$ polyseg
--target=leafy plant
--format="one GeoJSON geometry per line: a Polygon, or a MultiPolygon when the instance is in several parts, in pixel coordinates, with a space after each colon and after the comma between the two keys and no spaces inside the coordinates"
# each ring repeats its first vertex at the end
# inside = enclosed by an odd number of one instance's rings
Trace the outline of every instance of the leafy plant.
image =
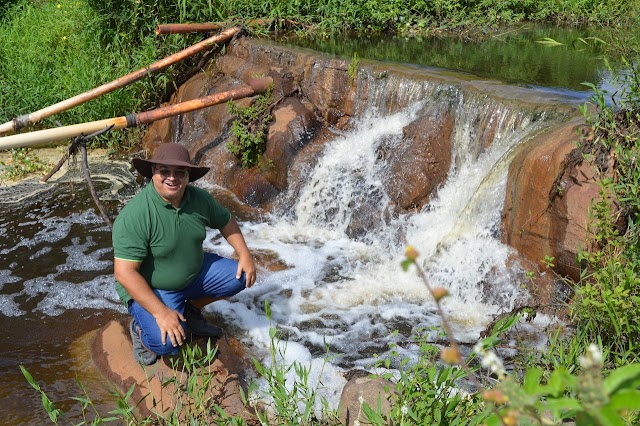
{"type": "MultiPolygon", "coordinates": [[[[640,409],[640,364],[628,364],[603,374],[603,355],[599,346],[590,343],[585,354],[578,359],[581,368],[574,374],[562,366],[555,368],[547,379],[542,368],[532,366],[526,369],[522,383],[513,375],[507,372],[500,359],[488,346],[495,338],[479,341],[473,350],[481,359],[481,366],[489,370],[498,381],[493,387],[482,385],[461,355],[452,334],[448,332],[450,347],[442,349],[440,359],[452,365],[459,365],[478,388],[479,393],[486,405],[487,410],[481,410],[467,421],[470,425],[479,420],[488,425],[537,425],[556,424],[566,421],[574,421],[576,425],[621,426],[637,422],[640,409]]],[[[408,247],[402,266],[406,269],[413,265],[434,299],[444,328],[450,330],[447,319],[440,307],[440,300],[448,294],[445,289],[430,287],[423,270],[416,261],[419,254],[414,248],[408,247]]]]}
{"type": "Polygon", "coordinates": [[[28,175],[45,171],[48,166],[48,164],[39,159],[37,155],[29,148],[20,148],[11,150],[12,161],[9,165],[4,162],[0,162],[1,165],[4,166],[3,175],[6,179],[15,180],[20,179],[28,175]]]}
{"type": "Polygon", "coordinates": [[[390,359],[401,359],[398,371],[399,377],[397,381],[392,373],[384,373],[381,377],[395,382],[393,406],[388,416],[381,414],[378,409],[369,406],[365,401],[362,405],[362,413],[368,421],[378,425],[392,424],[397,425],[445,424],[450,425],[469,425],[480,424],[486,416],[479,415],[483,410],[477,396],[466,389],[464,380],[468,375],[460,366],[444,364],[438,360],[441,348],[427,341],[428,333],[419,333],[412,338],[418,347],[417,361],[401,357],[396,345],[392,345],[389,355],[378,362],[377,367],[390,368],[390,359]]]}
{"type": "Polygon", "coordinates": [[[267,128],[273,117],[268,112],[270,106],[271,90],[267,90],[264,94],[258,95],[249,107],[241,107],[229,100],[228,109],[230,113],[236,116],[231,128],[233,139],[227,143],[227,148],[232,154],[241,159],[243,167],[253,167],[259,165],[266,147],[267,132],[267,128]]]}

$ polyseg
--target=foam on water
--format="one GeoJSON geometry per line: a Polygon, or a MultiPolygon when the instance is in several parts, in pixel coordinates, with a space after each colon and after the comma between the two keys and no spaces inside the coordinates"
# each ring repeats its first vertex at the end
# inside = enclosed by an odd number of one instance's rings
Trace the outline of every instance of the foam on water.
{"type": "MultiPolygon", "coordinates": [[[[39,184],[47,191],[31,190],[32,183],[27,182],[24,189],[19,184],[9,188],[0,226],[0,265],[0,287],[3,291],[0,302],[0,312],[7,316],[17,316],[32,312],[52,316],[61,315],[65,310],[92,308],[124,311],[114,288],[112,248],[103,242],[109,239],[110,231],[96,211],[90,198],[78,193],[84,186],[81,173],[72,170],[57,179],[57,183],[39,184]],[[29,195],[12,201],[16,204],[10,204],[12,190],[29,195]]],[[[103,171],[92,177],[97,183],[101,200],[111,199],[124,182],[131,188],[133,177],[124,163],[94,164],[92,168],[103,171]]]]}
{"type": "MultiPolygon", "coordinates": [[[[252,249],[275,252],[288,268],[282,271],[259,270],[259,283],[227,302],[211,304],[208,308],[236,327],[265,363],[269,362],[269,324],[264,309],[264,300],[269,301],[273,324],[281,333],[286,351],[281,362],[297,360],[311,366],[321,363],[328,351],[333,362],[323,370],[327,377],[313,377],[324,384],[341,374],[341,369],[355,367],[372,368],[374,353],[384,354],[394,339],[407,339],[415,331],[439,324],[434,305],[424,284],[413,271],[404,272],[400,266],[407,243],[419,250],[430,285],[446,287],[453,296],[444,300],[444,307],[460,340],[474,341],[495,313],[510,309],[526,294],[505,264],[512,250],[497,239],[508,165],[521,140],[539,129],[540,123],[533,123],[524,115],[498,108],[492,113],[496,131],[491,147],[476,150],[477,135],[463,125],[457,130],[453,165],[448,180],[423,211],[384,221],[383,214],[389,200],[381,180],[385,166],[376,162],[376,150],[383,141],[401,141],[403,128],[413,121],[421,105],[417,104],[406,111],[386,117],[365,117],[355,130],[340,137],[327,146],[315,166],[304,179],[302,189],[290,198],[298,200],[291,210],[276,213],[267,222],[243,224],[243,232],[252,249]],[[347,236],[355,203],[372,196],[379,203],[380,221],[359,242],[347,236]],[[399,338],[390,334],[399,329],[399,338]],[[397,238],[401,234],[407,235],[404,241],[397,238]]],[[[206,249],[229,254],[226,244],[211,232],[206,249]]],[[[476,119],[469,112],[466,127],[476,119]]],[[[329,401],[338,405],[334,394],[329,401]]]]}
{"type": "MultiPolygon", "coordinates": [[[[427,289],[413,270],[406,272],[400,266],[408,243],[417,248],[430,285],[446,287],[453,296],[444,300],[444,308],[451,319],[458,339],[472,342],[496,312],[511,309],[518,300],[526,296],[506,262],[512,251],[497,239],[508,165],[520,142],[540,127],[525,115],[499,106],[492,107],[489,118],[478,120],[477,114],[488,114],[480,105],[460,103],[457,115],[452,170],[437,194],[422,211],[391,217],[384,181],[389,172],[377,156],[379,147],[402,143],[404,128],[415,120],[419,111],[429,106],[418,102],[407,110],[387,116],[371,115],[360,120],[353,129],[326,145],[315,166],[303,173],[301,184],[284,196],[295,203],[259,222],[244,222],[241,227],[252,250],[276,254],[287,268],[279,271],[259,270],[258,284],[229,300],[212,303],[206,309],[224,319],[226,328],[252,348],[252,352],[266,364],[300,362],[310,369],[310,381],[335,409],[344,380],[344,370],[355,367],[372,368],[375,354],[386,354],[390,342],[408,341],[412,333],[441,323],[427,289]],[[349,236],[359,206],[366,202],[371,209],[364,235],[349,236]],[[473,126],[480,120],[492,124],[495,134],[490,145],[479,148],[481,136],[473,126]],[[276,360],[270,358],[271,327],[277,327],[280,339],[276,360]],[[265,300],[270,304],[271,320],[265,313],[265,300]],[[325,366],[325,355],[329,354],[331,363],[325,366]]],[[[20,259],[0,264],[0,311],[11,317],[32,310],[53,316],[70,309],[89,308],[123,310],[114,289],[110,243],[104,248],[106,228],[92,207],[60,218],[53,213],[22,218],[22,230],[0,223],[0,238],[24,233],[24,237],[0,248],[1,261],[28,252],[28,261],[44,270],[39,276],[24,277],[20,259]],[[60,260],[54,266],[46,263],[53,257],[60,260]]],[[[214,231],[209,231],[204,248],[230,257],[233,249],[214,231]]],[[[132,187],[133,179],[123,172],[118,180],[132,187]]],[[[410,345],[400,350],[411,352],[410,345]]]]}

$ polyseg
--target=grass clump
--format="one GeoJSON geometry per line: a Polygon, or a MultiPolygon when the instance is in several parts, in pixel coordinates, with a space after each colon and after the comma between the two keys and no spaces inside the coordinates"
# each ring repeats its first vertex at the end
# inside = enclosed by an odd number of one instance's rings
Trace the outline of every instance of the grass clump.
{"type": "Polygon", "coordinates": [[[32,174],[45,172],[50,165],[46,162],[41,160],[33,150],[26,148],[20,148],[16,149],[11,149],[11,155],[12,159],[11,163],[6,163],[0,160],[0,165],[4,166],[2,172],[2,176],[10,180],[17,180],[32,174]]]}

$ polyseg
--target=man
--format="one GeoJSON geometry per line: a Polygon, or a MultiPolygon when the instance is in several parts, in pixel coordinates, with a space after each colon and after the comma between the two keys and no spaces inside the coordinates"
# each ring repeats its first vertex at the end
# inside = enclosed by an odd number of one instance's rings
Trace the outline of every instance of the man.
{"type": "Polygon", "coordinates": [[[254,284],[256,279],[256,267],[239,227],[226,208],[221,205],[205,190],[188,184],[204,176],[210,168],[192,166],[187,148],[175,143],[166,143],[159,146],[150,160],[134,159],[132,164],[142,176],[152,181],[124,207],[114,222],[112,237],[114,252],[114,270],[117,291],[133,318],[130,324],[134,357],[143,365],[153,364],[163,355],[175,355],[190,333],[218,338],[222,333],[218,328],[207,323],[200,313],[202,307],[216,299],[229,297],[254,284]],[[212,253],[205,253],[202,246],[206,233],[206,227],[217,229],[238,254],[238,261],[224,258],[212,253]]]}

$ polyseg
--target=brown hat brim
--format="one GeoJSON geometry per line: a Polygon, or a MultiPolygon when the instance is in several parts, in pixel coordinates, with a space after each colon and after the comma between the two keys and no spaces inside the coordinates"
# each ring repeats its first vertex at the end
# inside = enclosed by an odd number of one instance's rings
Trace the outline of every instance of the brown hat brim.
{"type": "Polygon", "coordinates": [[[139,158],[134,158],[132,161],[134,167],[141,175],[151,180],[153,174],[152,167],[154,164],[158,164],[189,168],[189,182],[193,182],[199,179],[211,170],[209,167],[200,167],[194,166],[190,163],[178,160],[170,159],[163,160],[162,162],[158,162],[139,158]]]}

